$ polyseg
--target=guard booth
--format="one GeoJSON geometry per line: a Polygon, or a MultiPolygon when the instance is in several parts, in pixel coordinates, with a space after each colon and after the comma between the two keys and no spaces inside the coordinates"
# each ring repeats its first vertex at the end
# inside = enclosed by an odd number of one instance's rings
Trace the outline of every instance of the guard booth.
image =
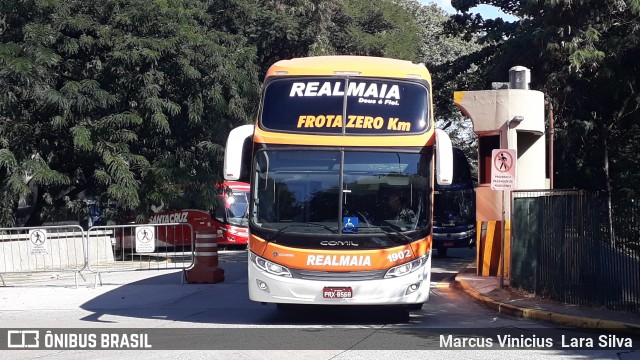
{"type": "Polygon", "coordinates": [[[510,227],[511,207],[511,190],[530,189],[549,189],[549,181],[546,177],[546,164],[544,110],[544,94],[539,91],[529,90],[530,74],[529,70],[523,67],[515,67],[510,70],[510,83],[502,89],[473,91],[454,91],[454,101],[464,114],[472,120],[474,131],[478,137],[478,185],[476,192],[477,244],[477,274],[484,276],[509,276],[510,227]],[[495,168],[500,165],[492,155],[496,149],[505,149],[499,154],[507,154],[507,150],[513,150],[515,171],[514,183],[510,186],[492,188],[492,172],[495,177],[495,168]]]}

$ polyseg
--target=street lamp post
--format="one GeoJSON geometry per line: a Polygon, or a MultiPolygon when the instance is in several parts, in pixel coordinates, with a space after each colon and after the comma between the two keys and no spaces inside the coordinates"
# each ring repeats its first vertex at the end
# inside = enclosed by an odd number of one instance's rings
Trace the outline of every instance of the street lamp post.
{"type": "MultiPolygon", "coordinates": [[[[501,246],[500,269],[500,288],[504,288],[504,281],[505,259],[506,254],[505,249],[506,223],[506,208],[505,191],[503,188],[502,193],[502,216],[501,239],[501,246]]],[[[511,119],[508,119],[506,123],[506,145],[507,149],[511,148],[510,144],[509,131],[511,127],[511,124],[518,124],[524,120],[524,116],[515,116],[511,119]]],[[[514,178],[514,183],[517,183],[517,178],[514,178]]],[[[508,216],[511,218],[511,208],[508,216]]],[[[516,141],[516,153],[517,155],[517,138],[516,141]]],[[[517,158],[513,160],[516,162],[517,158]]]]}

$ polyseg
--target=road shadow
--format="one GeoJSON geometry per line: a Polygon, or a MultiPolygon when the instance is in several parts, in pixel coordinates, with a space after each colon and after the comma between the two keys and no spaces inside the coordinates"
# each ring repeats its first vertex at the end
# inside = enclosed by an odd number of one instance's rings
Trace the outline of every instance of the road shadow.
{"type": "MultiPolygon", "coordinates": [[[[413,315],[403,308],[383,306],[325,306],[279,307],[274,304],[263,304],[250,301],[248,296],[246,251],[238,252],[221,252],[219,259],[221,268],[225,269],[225,281],[214,284],[189,284],[181,280],[182,272],[177,272],[152,274],[130,281],[132,274],[107,273],[101,276],[103,287],[114,287],[82,304],[81,308],[91,313],[80,320],[101,323],[132,323],[140,318],[141,323],[156,322],[177,322],[187,324],[251,325],[260,324],[289,325],[379,325],[412,322],[413,315]]],[[[452,251],[451,258],[434,260],[432,276],[432,281],[441,281],[456,273],[456,268],[464,268],[470,261],[467,255],[457,255],[452,251]]]]}

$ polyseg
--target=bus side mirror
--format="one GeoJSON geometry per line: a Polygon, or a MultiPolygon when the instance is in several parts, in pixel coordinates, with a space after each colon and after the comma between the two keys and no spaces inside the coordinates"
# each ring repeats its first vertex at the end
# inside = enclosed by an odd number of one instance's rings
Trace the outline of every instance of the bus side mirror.
{"type": "Polygon", "coordinates": [[[227,139],[224,156],[224,176],[225,180],[240,181],[248,182],[249,176],[250,162],[251,160],[249,154],[251,150],[254,130],[254,125],[243,125],[231,130],[227,139]]]}
{"type": "Polygon", "coordinates": [[[453,153],[451,140],[446,132],[437,128],[435,131],[436,135],[436,180],[439,185],[451,185],[453,178],[453,153]]]}

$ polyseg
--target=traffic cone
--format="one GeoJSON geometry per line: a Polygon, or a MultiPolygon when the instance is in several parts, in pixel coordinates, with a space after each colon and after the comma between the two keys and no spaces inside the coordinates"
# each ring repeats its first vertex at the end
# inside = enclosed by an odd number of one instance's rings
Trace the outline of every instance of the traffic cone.
{"type": "Polygon", "coordinates": [[[196,283],[218,283],[224,281],[224,270],[219,267],[218,254],[218,240],[222,235],[213,228],[202,228],[196,230],[194,256],[194,265],[191,269],[187,270],[187,282],[191,284],[196,283]]]}

